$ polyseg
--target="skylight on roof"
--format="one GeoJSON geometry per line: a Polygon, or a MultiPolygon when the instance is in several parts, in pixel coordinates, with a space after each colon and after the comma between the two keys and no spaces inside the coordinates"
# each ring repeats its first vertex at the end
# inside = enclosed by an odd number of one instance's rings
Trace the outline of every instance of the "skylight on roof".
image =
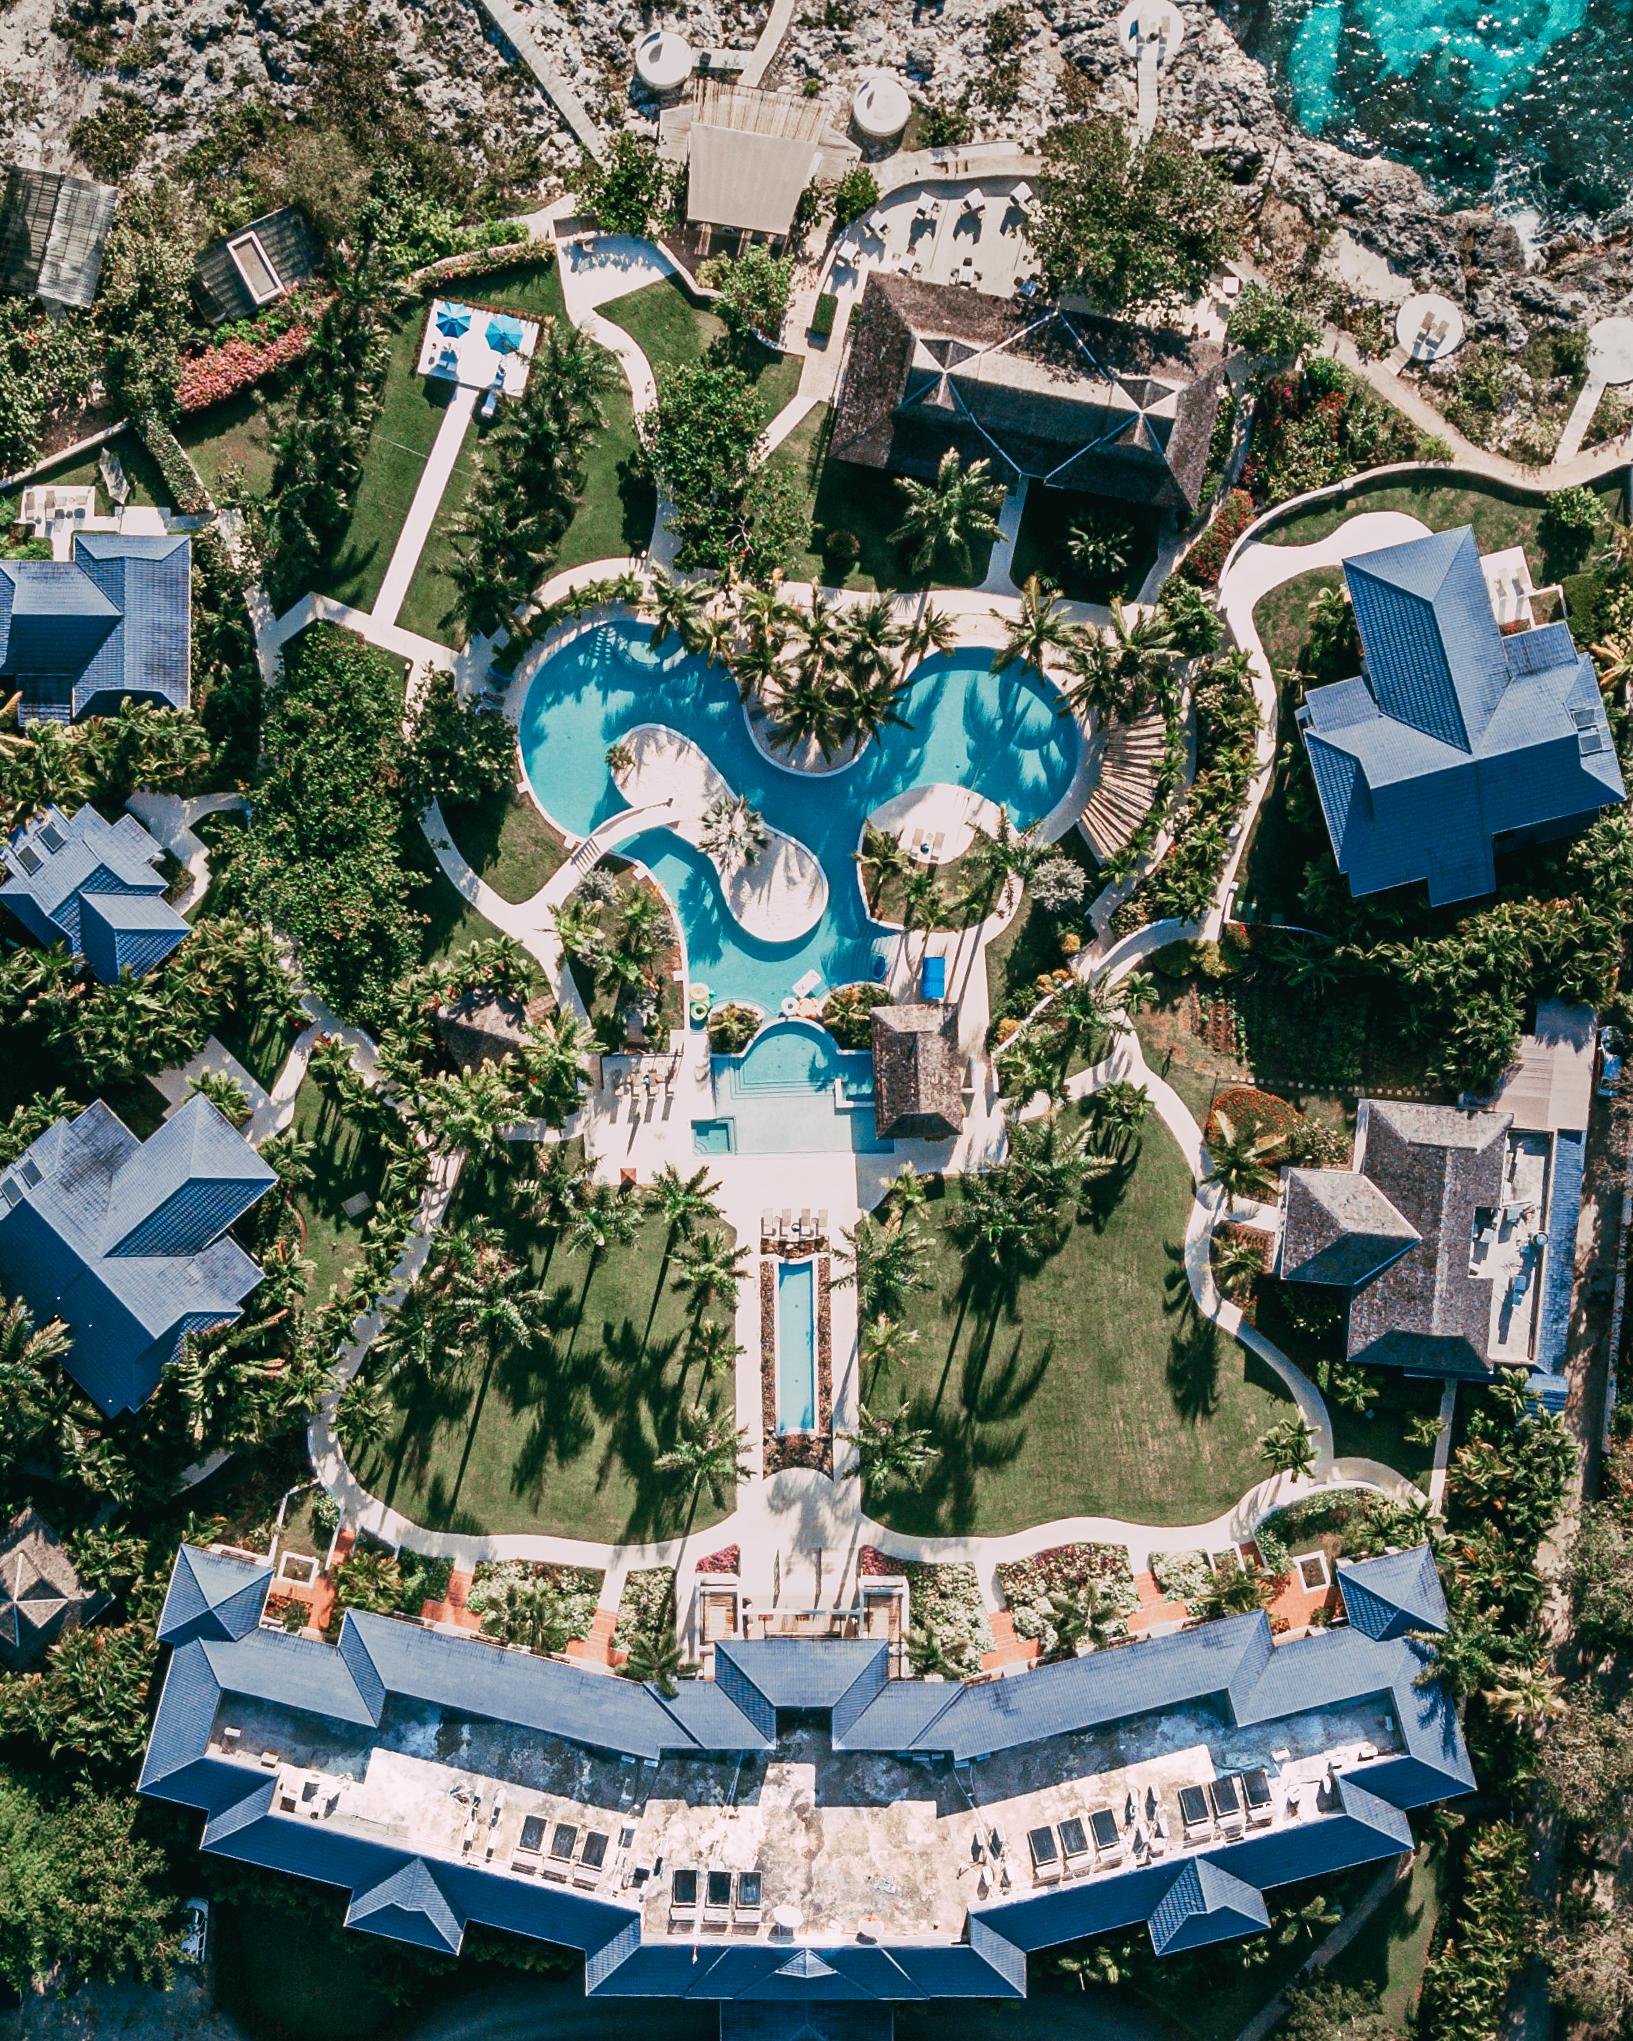
{"type": "Polygon", "coordinates": [[[43,868],[43,862],[31,846],[23,845],[17,848],[15,855],[25,874],[31,876],[38,874],[43,868]]]}
{"type": "Polygon", "coordinates": [[[39,829],[39,839],[49,851],[55,852],[63,848],[64,838],[54,822],[48,821],[39,829]]]}
{"type": "Polygon", "coordinates": [[[258,305],[266,303],[280,294],[284,285],[256,233],[247,232],[228,242],[228,252],[254,302],[258,305]]]}

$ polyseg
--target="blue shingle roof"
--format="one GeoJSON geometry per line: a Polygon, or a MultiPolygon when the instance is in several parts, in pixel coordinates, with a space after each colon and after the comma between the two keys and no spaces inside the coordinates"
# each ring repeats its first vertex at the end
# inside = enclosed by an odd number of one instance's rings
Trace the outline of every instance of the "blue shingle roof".
{"type": "Polygon", "coordinates": [[[85,958],[100,981],[113,983],[127,967],[137,976],[172,952],[190,931],[188,923],[163,899],[167,884],[157,868],[162,849],[131,815],[111,825],[88,803],[70,817],[50,806],[0,846],[0,899],[37,940],[48,945],[62,941],[85,958]]]}
{"type": "Polygon", "coordinates": [[[191,553],[189,538],[174,534],[75,533],[68,561],[0,560],[0,678],[20,690],[20,719],[75,719],[87,713],[106,713],[126,698],[185,709],[189,702],[191,553]]]}
{"type": "Polygon", "coordinates": [[[1144,1921],[1164,1953],[1264,1926],[1263,1889],[1397,1854],[1411,1846],[1405,1810],[1465,1789],[1473,1780],[1454,1709],[1441,1684],[1417,1685],[1431,1654],[1396,1626],[1404,1609],[1418,1628],[1434,1615],[1438,1586],[1427,1548],[1341,1568],[1352,1625],[1275,1648],[1263,1613],[1106,1651],[984,1688],[883,1680],[877,1646],[810,1642],[730,1643],[716,1650],[723,1681],[686,1683],[669,1702],[651,1688],[377,1615],[348,1612],[338,1648],[258,1626],[270,1577],[267,1568],[187,1548],[177,1560],[160,1627],[173,1649],[142,1774],[141,1790],[204,1810],[206,1849],[348,1889],[351,1924],[423,1946],[455,1950],[470,1919],[584,1950],[588,1990],[619,1995],[829,2003],[1024,1995],[1026,1952],[1144,1921]],[[806,1944],[645,1938],[634,1906],[525,1878],[476,1860],[423,1859],[342,1808],[316,1823],[274,1812],[272,1782],[208,1746],[224,1695],[250,1698],[367,1732],[400,1700],[633,1758],[770,1748],[779,1710],[855,1712],[850,1731],[834,1748],[963,1759],[1205,1700],[1228,1726],[1257,1727],[1358,1701],[1386,1699],[1398,1723],[1401,1747],[1339,1777],[1319,1816],[1219,1840],[1182,1859],[1142,1862],[971,1912],[964,1941],[806,1944]]]}
{"type": "Polygon", "coordinates": [[[1357,895],[1424,880],[1434,904],[1472,897],[1494,887],[1494,840],[1554,833],[1625,797],[1623,784],[1591,664],[1561,622],[1504,637],[1495,620],[1472,530],[1466,527],[1350,558],[1343,563],[1364,651],[1364,675],[1310,691],[1298,716],[1337,863],[1357,895]]]}
{"type": "Polygon", "coordinates": [[[260,1269],[224,1232],[277,1180],[273,1172],[205,1097],[194,1095],[146,1143],[138,1141],[104,1102],[97,1101],[75,1118],[53,1123],[0,1178],[0,1284],[27,1304],[37,1324],[60,1316],[74,1337],[63,1366],[101,1409],[113,1415],[146,1402],[186,1335],[232,1322],[260,1278],[260,1269]]]}

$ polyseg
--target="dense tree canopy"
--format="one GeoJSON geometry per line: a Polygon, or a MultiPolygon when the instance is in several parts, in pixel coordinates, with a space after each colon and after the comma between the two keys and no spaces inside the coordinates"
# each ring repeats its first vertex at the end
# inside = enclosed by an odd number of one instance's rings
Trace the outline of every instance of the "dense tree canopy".
{"type": "Polygon", "coordinates": [[[1123,120],[1098,116],[1056,125],[1044,138],[1045,173],[1028,229],[1048,282],[1059,291],[1080,291],[1106,313],[1190,303],[1237,246],[1236,208],[1229,184],[1179,135],[1161,126],[1140,142],[1123,120]]]}

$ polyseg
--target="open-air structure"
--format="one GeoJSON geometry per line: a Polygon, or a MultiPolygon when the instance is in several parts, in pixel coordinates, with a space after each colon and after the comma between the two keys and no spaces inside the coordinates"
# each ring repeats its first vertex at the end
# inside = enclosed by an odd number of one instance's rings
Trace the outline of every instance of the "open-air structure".
{"type": "Polygon", "coordinates": [[[0,193],[0,291],[32,297],[53,310],[87,309],[95,298],[117,199],[116,188],[81,177],[17,166],[6,169],[0,193]]]}
{"type": "Polygon", "coordinates": [[[814,181],[832,180],[859,159],[858,147],[831,128],[823,102],[714,79],[699,79],[687,100],[660,115],[660,148],[667,160],[686,168],[686,217],[690,252],[700,257],[713,252],[735,252],[750,241],[762,241],[779,252],[792,231],[801,196],[814,181]]]}
{"type": "Polygon", "coordinates": [[[396,1617],[348,1611],[333,1646],[262,1625],[271,1567],[247,1555],[182,1548],[158,1630],[172,1652],[141,1777],[142,1791],[201,1810],[204,1850],[345,1888],[349,1926],[452,1954],[472,1921],[583,1950],[590,1994],[701,1998],[732,2008],[1025,1995],[1028,1955],[1067,1940],[1144,1923],[1159,1954],[1191,1949],[1266,1926],[1266,1889],[1410,1851],[1408,1810],[1469,1791],[1474,1782],[1455,1711],[1419,1635],[1445,1630],[1446,1608],[1427,1547],[1338,1568],[1348,1622],[1277,1645],[1263,1611],[1107,1650],[985,1685],[892,1679],[885,1642],[721,1639],[712,1676],[662,1690],[396,1617]]]}

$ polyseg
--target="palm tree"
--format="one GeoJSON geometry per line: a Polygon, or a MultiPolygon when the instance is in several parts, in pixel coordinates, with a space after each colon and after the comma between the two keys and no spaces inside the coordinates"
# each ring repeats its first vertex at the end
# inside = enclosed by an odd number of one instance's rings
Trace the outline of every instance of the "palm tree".
{"type": "Polygon", "coordinates": [[[1074,636],[1066,660],[1073,676],[1066,689],[1066,707],[1089,709],[1108,721],[1130,717],[1172,692],[1174,684],[1173,627],[1157,608],[1134,620],[1118,597],[1111,602],[1111,627],[1108,635],[1088,629],[1074,636]]]}
{"type": "Polygon", "coordinates": [[[1131,557],[1132,533],[1127,525],[1103,514],[1087,518],[1069,528],[1066,544],[1067,555],[1103,589],[1117,582],[1127,573],[1131,557]]]}
{"type": "Polygon", "coordinates": [[[1258,1441],[1258,1451],[1261,1461],[1274,1473],[1308,1477],[1317,1462],[1318,1452],[1315,1435],[1302,1415],[1294,1413],[1278,1421],[1258,1441]]]}
{"type": "Polygon", "coordinates": [[[567,1601],[558,1585],[546,1574],[536,1574],[526,1578],[504,1581],[499,1593],[483,1613],[482,1629],[506,1642],[539,1653],[560,1652],[570,1636],[570,1617],[567,1601]]]}
{"type": "Polygon", "coordinates": [[[533,1115],[553,1127],[561,1127],[577,1108],[581,1092],[589,1081],[582,1063],[588,1044],[587,1030],[571,1013],[559,1012],[547,1021],[530,1025],[519,1055],[529,1088],[528,1104],[533,1115]]]}
{"type": "Polygon", "coordinates": [[[693,1513],[704,1488],[720,1506],[739,1482],[747,1478],[750,1471],[746,1457],[747,1432],[698,1404],[681,1411],[675,1445],[657,1457],[653,1466],[660,1475],[681,1477],[690,1491],[693,1513]]]}
{"type": "Polygon", "coordinates": [[[1195,1613],[1207,1620],[1228,1616],[1251,1614],[1264,1606],[1274,1593],[1274,1582],[1268,1574],[1257,1568],[1237,1566],[1213,1575],[1209,1586],[1192,1604],[1195,1613]]]}
{"type": "Polygon", "coordinates": [[[1124,1634],[1126,1627],[1119,1599],[1104,1583],[1091,1579],[1069,1588],[1062,1588],[1044,1597],[1042,1607],[1055,1636],[1057,1650],[1064,1655],[1076,1653],[1082,1644],[1097,1650],[1124,1634]]]}
{"type": "Polygon", "coordinates": [[[912,724],[895,706],[903,684],[894,673],[869,670],[848,672],[837,691],[836,704],[846,730],[846,741],[854,745],[876,739],[886,727],[910,729],[912,724]]]}
{"type": "Polygon", "coordinates": [[[933,652],[943,654],[951,653],[958,641],[958,626],[949,613],[930,604],[927,595],[918,608],[902,628],[900,651],[901,670],[904,676],[933,652]]]}
{"type": "Polygon", "coordinates": [[[764,853],[769,837],[763,817],[743,796],[727,791],[718,795],[705,810],[703,829],[698,840],[700,848],[726,870],[730,871],[753,865],[764,853]]]}
{"type": "Polygon", "coordinates": [[[527,1218],[551,1233],[559,1233],[569,1225],[591,1177],[590,1169],[565,1145],[558,1143],[546,1146],[531,1186],[531,1198],[527,1208],[527,1218]]]}
{"type": "Polygon", "coordinates": [[[903,640],[904,632],[894,618],[894,604],[891,596],[882,594],[850,611],[844,620],[843,660],[852,675],[876,681],[895,681],[898,671],[896,652],[903,640]]]}
{"type": "Polygon", "coordinates": [[[1022,587],[1018,613],[1009,618],[994,610],[993,618],[1004,626],[1004,641],[992,662],[996,672],[1018,662],[1044,675],[1050,655],[1064,652],[1075,638],[1075,628],[1062,613],[1065,604],[1054,583],[1030,576],[1022,587]]]}
{"type": "Polygon", "coordinates": [[[1409,1633],[1422,1650],[1425,1664],[1413,1682],[1418,1686],[1442,1684],[1453,1698],[1462,1701],[1474,1693],[1514,1683],[1525,1663],[1511,1660],[1512,1644],[1488,1618],[1455,1619],[1447,1632],[1417,1631],[1409,1633]]]}
{"type": "Polygon", "coordinates": [[[1268,1164],[1285,1143],[1283,1134],[1271,1128],[1254,1133],[1250,1128],[1238,1125],[1227,1112],[1215,1107],[1207,1145],[1215,1176],[1225,1190],[1228,1204],[1233,1207],[1238,1197],[1263,1198],[1274,1189],[1274,1174],[1268,1164]]]}
{"type": "Polygon", "coordinates": [[[1111,1080],[1089,1094],[1085,1102],[1094,1121],[1104,1130],[1135,1133],[1145,1124],[1151,1109],[1150,1097],[1144,1086],[1131,1080],[1111,1080]]]}
{"type": "Polygon", "coordinates": [[[391,1433],[394,1411],[380,1381],[371,1375],[358,1374],[340,1392],[337,1407],[337,1431],[349,1453],[372,1452],[382,1447],[391,1433]]]}
{"type": "Polygon", "coordinates": [[[715,1196],[721,1186],[709,1176],[707,1166],[700,1166],[691,1176],[682,1176],[672,1164],[665,1164],[654,1177],[646,1192],[648,1208],[665,1222],[670,1245],[682,1237],[690,1238],[701,1222],[719,1217],[715,1196]]]}
{"type": "Polygon", "coordinates": [[[1220,1289],[1226,1297],[1239,1304],[1246,1303],[1252,1296],[1259,1277],[1263,1274],[1265,1266],[1264,1251],[1258,1242],[1238,1233],[1229,1239],[1216,1242],[1214,1273],[1220,1289]]]}
{"type": "Polygon", "coordinates": [[[689,1354],[700,1362],[706,1375],[711,1379],[718,1380],[730,1377],[744,1349],[735,1341],[729,1323],[705,1317],[696,1324],[689,1346],[689,1354]]]}
{"type": "Polygon", "coordinates": [[[1501,1682],[1483,1693],[1483,1699],[1499,1718],[1532,1733],[1539,1731],[1548,1721],[1567,1712],[1563,1680],[1556,1674],[1540,1666],[1518,1666],[1507,1671],[1501,1682]]]}
{"type": "Polygon", "coordinates": [[[940,558],[946,557],[966,579],[971,572],[972,548],[978,542],[995,540],[999,534],[998,513],[1004,492],[989,480],[989,463],[984,459],[975,460],[966,470],[956,450],[950,447],[942,457],[934,483],[928,483],[907,477],[897,477],[897,484],[907,503],[900,526],[890,534],[890,543],[909,547],[912,572],[927,575],[940,558]]]}
{"type": "Polygon", "coordinates": [[[858,1456],[858,1468],[862,1481],[879,1486],[895,1483],[918,1484],[939,1453],[932,1443],[932,1432],[914,1425],[909,1405],[903,1404],[887,1415],[870,1412],[865,1405],[859,1407],[857,1431],[853,1434],[858,1456]]]}
{"type": "Polygon", "coordinates": [[[671,1620],[658,1627],[638,1631],[632,1638],[621,1672],[626,1679],[657,1687],[666,1698],[675,1696],[686,1663],[671,1620]]]}
{"type": "Polygon", "coordinates": [[[864,1366],[871,1369],[891,1364],[908,1366],[920,1339],[920,1333],[882,1312],[863,1322],[860,1335],[860,1350],[864,1366]]]}
{"type": "Polygon", "coordinates": [[[794,634],[797,641],[794,663],[796,671],[803,680],[814,684],[835,680],[843,670],[852,633],[839,603],[817,594],[807,610],[796,612],[794,634]]]}
{"type": "Polygon", "coordinates": [[[864,824],[862,847],[851,855],[865,874],[872,874],[867,903],[871,911],[877,909],[885,883],[891,879],[904,880],[914,868],[914,860],[898,837],[889,835],[868,824],[864,824]]]}
{"type": "Polygon", "coordinates": [[[853,734],[831,681],[798,670],[784,675],[778,684],[770,742],[773,749],[791,752],[809,744],[815,744],[825,763],[829,763],[853,734]]]}
{"type": "Polygon", "coordinates": [[[720,1295],[733,1300],[745,1272],[744,1267],[749,1251],[746,1245],[728,1246],[722,1235],[690,1241],[679,1256],[675,1287],[690,1294],[694,1311],[701,1312],[720,1295]]]}
{"type": "Polygon", "coordinates": [[[568,1247],[588,1257],[587,1279],[612,1248],[631,1246],[640,1229],[641,1209],[637,1201],[608,1183],[592,1182],[581,1187],[567,1230],[568,1247]]]}
{"type": "Polygon", "coordinates": [[[941,1627],[922,1617],[911,1619],[906,1644],[908,1661],[914,1674],[920,1678],[960,1680],[972,1669],[968,1653],[952,1643],[941,1627]]]}
{"type": "Polygon", "coordinates": [[[1279,1926],[1277,1940],[1284,1948],[1306,1939],[1317,1940],[1340,1922],[1343,1913],[1319,1892],[1289,1913],[1279,1926]]]}
{"type": "Polygon", "coordinates": [[[653,619],[652,648],[657,651],[673,634],[685,650],[694,651],[708,598],[707,591],[697,584],[678,582],[662,569],[654,570],[651,586],[643,606],[653,619]]]}
{"type": "Polygon", "coordinates": [[[892,1212],[885,1220],[863,1214],[854,1229],[846,1232],[835,1257],[846,1272],[833,1279],[837,1287],[856,1286],[859,1312],[864,1319],[900,1315],[910,1294],[931,1289],[934,1281],[927,1268],[931,1246],[915,1224],[892,1212]]]}

